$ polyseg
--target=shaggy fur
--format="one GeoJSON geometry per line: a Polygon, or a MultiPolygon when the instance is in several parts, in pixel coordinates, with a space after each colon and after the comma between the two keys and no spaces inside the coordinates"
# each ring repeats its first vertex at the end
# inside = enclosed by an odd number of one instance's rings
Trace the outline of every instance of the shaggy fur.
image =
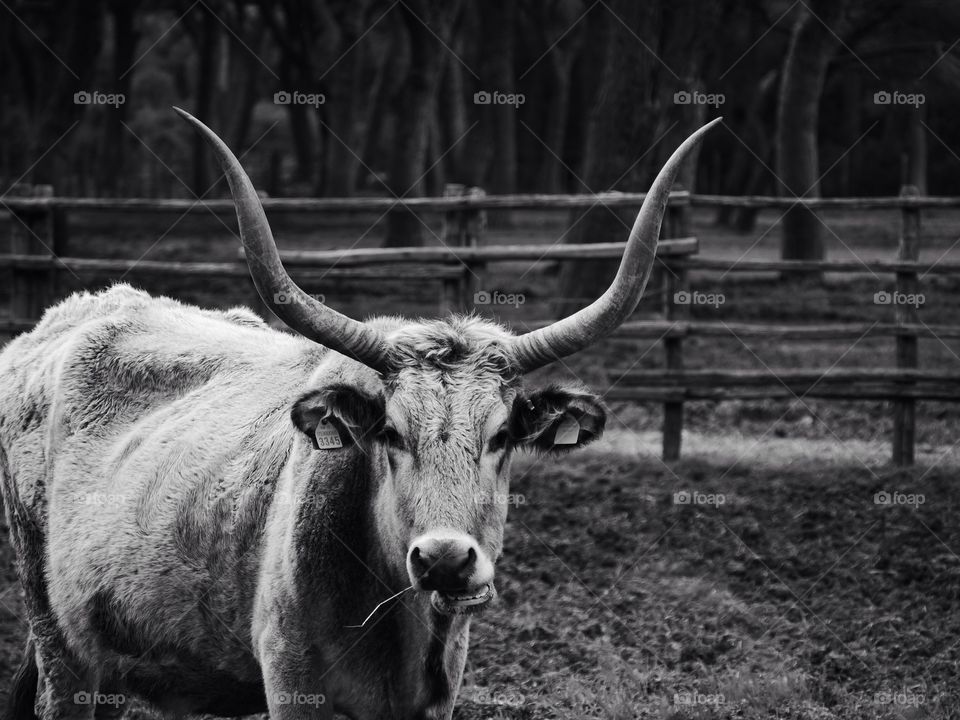
{"type": "Polygon", "coordinates": [[[503,346],[506,330],[477,318],[411,322],[389,317],[372,321],[392,339],[398,370],[387,377],[297,336],[271,330],[249,310],[206,311],[120,286],[98,295],[78,294],[49,310],[34,330],[0,352],[0,482],[32,630],[25,680],[38,677],[36,707],[41,717],[92,717],[93,706],[74,703],[76,693],[137,693],[171,713],[245,714],[269,709],[272,718],[330,717],[334,708],[354,718],[451,718],[468,645],[469,617],[437,613],[424,593],[407,592],[378,612],[364,628],[354,628],[379,601],[411,585],[404,562],[412,539],[441,527],[471,536],[491,564],[501,553],[510,450],[521,442],[547,448],[567,404],[587,422],[581,444],[602,432],[603,410],[591,395],[554,390],[541,415],[536,397],[524,398],[503,346]],[[317,450],[310,433],[320,418],[333,418],[348,436],[340,450],[317,450]]]}

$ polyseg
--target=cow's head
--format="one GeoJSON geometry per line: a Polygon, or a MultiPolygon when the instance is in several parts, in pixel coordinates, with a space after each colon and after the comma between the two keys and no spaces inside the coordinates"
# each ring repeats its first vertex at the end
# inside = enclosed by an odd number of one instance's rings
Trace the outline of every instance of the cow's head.
{"type": "Polygon", "coordinates": [[[379,479],[375,501],[379,540],[416,589],[430,592],[435,607],[443,611],[471,612],[494,598],[494,563],[500,554],[504,523],[509,502],[509,461],[514,449],[526,447],[556,453],[583,445],[601,435],[605,414],[597,397],[583,390],[554,387],[528,393],[522,388],[522,377],[509,350],[512,335],[502,327],[475,317],[453,317],[448,320],[412,322],[393,319],[371,320],[392,346],[392,369],[382,374],[356,367],[356,362],[332,353],[315,374],[316,387],[294,404],[293,421],[316,446],[322,445],[323,432],[362,447],[379,479]]]}
{"type": "Polygon", "coordinates": [[[526,448],[558,453],[584,445],[602,434],[606,415],[597,396],[581,389],[552,387],[528,393],[521,385],[524,374],[584,348],[615,330],[636,308],[650,273],[669,192],[681,162],[715,120],[689,137],[665,164],[644,201],[613,284],[597,301],[567,318],[519,337],[493,323],[473,317],[413,322],[390,318],[359,323],[308,296],[292,282],[282,265],[258,196],[235,156],[214,133],[188,114],[178,111],[209,139],[227,176],[236,205],[242,239],[254,282],[265,301],[291,329],[340,353],[326,357],[315,388],[298,400],[292,410],[293,421],[315,448],[352,443],[360,447],[374,466],[378,481],[374,505],[382,548],[397,570],[406,574],[415,590],[429,593],[433,606],[442,613],[473,612],[494,598],[494,563],[500,554],[509,494],[509,461],[512,450],[526,448]],[[271,301],[281,291],[293,301],[282,305],[271,301]]]}

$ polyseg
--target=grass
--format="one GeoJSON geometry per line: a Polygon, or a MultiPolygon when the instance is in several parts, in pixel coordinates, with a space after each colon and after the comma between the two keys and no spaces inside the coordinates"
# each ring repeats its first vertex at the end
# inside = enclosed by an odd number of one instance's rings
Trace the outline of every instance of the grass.
{"type": "Polygon", "coordinates": [[[879,468],[835,465],[817,469],[728,467],[693,459],[668,469],[653,458],[618,451],[616,443],[606,443],[572,461],[528,460],[517,469],[514,490],[528,500],[512,511],[501,572],[503,603],[475,628],[465,697],[484,687],[484,698],[515,691],[525,702],[501,707],[463,702],[460,717],[552,718],[859,718],[898,717],[946,717],[956,702],[954,677],[958,660],[960,561],[949,547],[960,547],[956,523],[958,495],[950,470],[896,474],[879,468]],[[875,505],[874,494],[885,489],[926,496],[920,507],[875,505]],[[726,497],[721,506],[675,505],[672,495],[680,488],[726,497]],[[899,696],[899,704],[882,704],[887,695],[899,696]]]}

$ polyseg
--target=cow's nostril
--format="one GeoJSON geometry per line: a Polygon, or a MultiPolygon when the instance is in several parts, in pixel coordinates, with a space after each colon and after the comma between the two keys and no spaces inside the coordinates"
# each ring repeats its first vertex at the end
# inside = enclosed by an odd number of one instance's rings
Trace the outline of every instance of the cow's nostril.
{"type": "Polygon", "coordinates": [[[411,566],[413,567],[417,574],[426,575],[430,570],[430,560],[429,556],[423,554],[418,546],[416,546],[411,549],[410,558],[411,566]]]}
{"type": "Polygon", "coordinates": [[[472,539],[464,537],[420,537],[411,545],[408,556],[408,566],[412,582],[421,590],[433,590],[452,593],[461,593],[473,588],[480,581],[474,576],[483,560],[483,555],[481,550],[472,539]]]}

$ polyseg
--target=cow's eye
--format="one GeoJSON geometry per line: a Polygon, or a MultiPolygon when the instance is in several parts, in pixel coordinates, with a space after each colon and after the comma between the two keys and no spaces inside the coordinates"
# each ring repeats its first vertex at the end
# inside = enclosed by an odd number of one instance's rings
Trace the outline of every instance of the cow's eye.
{"type": "Polygon", "coordinates": [[[509,432],[506,428],[502,428],[489,440],[489,452],[496,452],[505,448],[510,438],[509,432]]]}
{"type": "Polygon", "coordinates": [[[399,432],[392,425],[386,425],[383,429],[381,435],[384,441],[393,449],[404,449],[404,444],[403,439],[399,432]]]}

